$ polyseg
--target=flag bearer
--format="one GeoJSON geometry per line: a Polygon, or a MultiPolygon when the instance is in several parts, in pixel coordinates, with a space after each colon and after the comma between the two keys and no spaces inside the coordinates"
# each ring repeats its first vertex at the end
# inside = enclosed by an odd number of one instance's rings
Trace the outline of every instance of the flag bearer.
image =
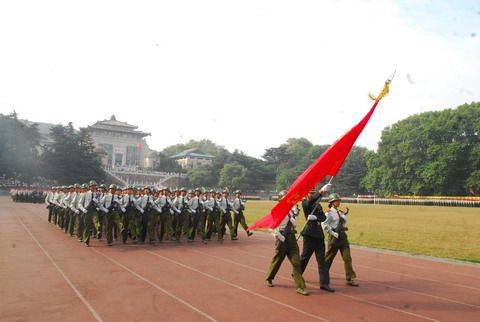
{"type": "Polygon", "coordinates": [[[305,199],[302,200],[302,206],[306,221],[305,225],[301,233],[303,240],[303,249],[300,257],[301,261],[301,273],[303,274],[313,253],[315,253],[320,281],[320,289],[330,292],[335,292],[328,284],[323,282],[321,273],[325,258],[325,247],[324,234],[321,223],[325,221],[326,217],[320,204],[322,195],[329,190],[331,184],[327,184],[318,191],[312,190],[305,199]]]}
{"type": "Polygon", "coordinates": [[[329,204],[329,210],[326,214],[326,220],[322,223],[322,227],[329,233],[328,244],[328,249],[325,256],[325,262],[322,268],[322,276],[321,280],[324,285],[329,286],[329,270],[338,251],[340,251],[342,258],[343,258],[347,284],[351,286],[357,286],[359,285],[355,282],[356,274],[353,269],[348,238],[346,232],[348,230],[347,225],[348,207],[346,212],[341,211],[339,208],[341,201],[339,194],[334,193],[330,195],[328,200],[329,204]]]}
{"type": "MultiPolygon", "coordinates": [[[[279,227],[273,232],[276,240],[275,245],[275,253],[266,276],[266,285],[273,288],[273,281],[285,257],[287,256],[293,267],[293,276],[296,288],[296,292],[302,295],[308,295],[308,293],[305,289],[305,283],[300,270],[301,270],[298,244],[295,235],[295,230],[296,222],[295,218],[298,214],[299,210],[296,204],[290,211],[281,223],[279,227]]],[[[280,199],[285,196],[286,192],[282,190],[279,194],[280,199]]]]}

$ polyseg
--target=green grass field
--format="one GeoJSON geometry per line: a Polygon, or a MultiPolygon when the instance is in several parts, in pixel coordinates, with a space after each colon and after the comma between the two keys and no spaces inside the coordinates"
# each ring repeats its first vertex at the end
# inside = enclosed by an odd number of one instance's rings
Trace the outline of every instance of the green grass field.
{"type": "MultiPolygon", "coordinates": [[[[358,245],[407,252],[413,254],[417,254],[476,262],[480,262],[480,208],[417,206],[343,204],[341,208],[350,207],[349,228],[348,232],[350,243],[358,245]]],[[[271,201],[247,201],[245,213],[249,224],[266,215],[276,202],[271,201]]],[[[303,227],[305,217],[301,214],[298,227],[303,227]]],[[[327,204],[322,204],[325,210],[327,204]]]]}

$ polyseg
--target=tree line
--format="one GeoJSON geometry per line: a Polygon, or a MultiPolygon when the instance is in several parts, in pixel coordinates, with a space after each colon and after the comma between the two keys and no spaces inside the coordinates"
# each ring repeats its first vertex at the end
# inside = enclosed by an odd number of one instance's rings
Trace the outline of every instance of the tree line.
{"type": "MultiPolygon", "coordinates": [[[[480,190],[480,103],[463,104],[454,109],[423,113],[411,116],[383,129],[377,151],[355,146],[334,181],[336,191],[347,196],[371,193],[384,196],[397,195],[459,195],[478,194],[480,190]]],[[[297,177],[327,149],[330,145],[316,145],[304,138],[291,138],[279,146],[268,148],[261,158],[254,158],[238,150],[231,152],[209,140],[191,140],[186,143],[172,145],[157,153],[153,169],[171,172],[187,172],[190,185],[202,187],[227,187],[231,189],[277,191],[288,188],[297,177]],[[170,156],[191,148],[196,148],[215,157],[211,166],[183,170],[170,156]]],[[[90,178],[105,179],[101,164],[102,153],[96,150],[91,138],[85,129],[75,130],[72,125],[52,127],[50,131],[51,143],[39,147],[39,134],[36,126],[23,124],[14,113],[0,116],[0,175],[20,178],[27,183],[40,175],[60,183],[83,182],[90,178]]]]}
{"type": "Polygon", "coordinates": [[[50,143],[41,145],[40,141],[41,135],[36,124],[27,124],[18,119],[17,114],[14,112],[8,115],[0,114],[0,177],[4,179],[11,178],[27,184],[37,183],[46,179],[57,184],[70,184],[74,182],[86,182],[92,178],[99,180],[104,180],[105,176],[101,163],[102,153],[96,150],[93,141],[88,133],[84,128],[76,131],[70,122],[67,126],[57,125],[50,127],[50,143]]]}

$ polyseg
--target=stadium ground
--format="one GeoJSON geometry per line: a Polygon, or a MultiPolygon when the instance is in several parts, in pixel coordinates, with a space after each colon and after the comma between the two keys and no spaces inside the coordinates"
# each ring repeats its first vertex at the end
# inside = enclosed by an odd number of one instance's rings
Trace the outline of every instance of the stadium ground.
{"type": "Polygon", "coordinates": [[[248,239],[243,235],[238,242],[180,244],[166,243],[157,246],[117,245],[110,247],[96,240],[87,248],[47,222],[44,205],[15,204],[5,197],[0,197],[0,317],[0,321],[229,321],[288,321],[292,320],[313,321],[480,321],[480,266],[472,264],[455,264],[355,248],[351,251],[361,287],[353,288],[344,285],[342,261],[338,258],[332,268],[332,286],[338,290],[335,294],[328,294],[318,289],[318,277],[314,263],[310,263],[305,275],[311,296],[305,298],[295,293],[288,262],[284,264],[275,281],[277,287],[267,288],[262,280],[273,253],[273,240],[268,234],[258,233],[248,239]]]}

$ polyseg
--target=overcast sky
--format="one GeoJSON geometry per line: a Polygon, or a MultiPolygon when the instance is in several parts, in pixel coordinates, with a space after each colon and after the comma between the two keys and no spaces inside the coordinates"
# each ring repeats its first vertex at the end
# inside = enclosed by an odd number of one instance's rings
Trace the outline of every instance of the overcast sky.
{"type": "Polygon", "coordinates": [[[158,149],[190,139],[208,138],[231,150],[238,148],[253,156],[261,156],[266,148],[279,145],[290,137],[305,137],[317,144],[330,144],[359,120],[371,106],[367,92],[378,92],[387,76],[396,68],[397,74],[388,97],[384,100],[356,144],[375,149],[384,127],[415,113],[454,107],[465,102],[480,101],[480,1],[281,1],[277,0],[233,1],[180,1],[36,1],[0,1],[0,113],[8,113],[15,109],[21,117],[36,121],[67,124],[71,120],[76,127],[86,126],[115,114],[118,120],[130,122],[153,135],[147,139],[151,148],[158,149]]]}

